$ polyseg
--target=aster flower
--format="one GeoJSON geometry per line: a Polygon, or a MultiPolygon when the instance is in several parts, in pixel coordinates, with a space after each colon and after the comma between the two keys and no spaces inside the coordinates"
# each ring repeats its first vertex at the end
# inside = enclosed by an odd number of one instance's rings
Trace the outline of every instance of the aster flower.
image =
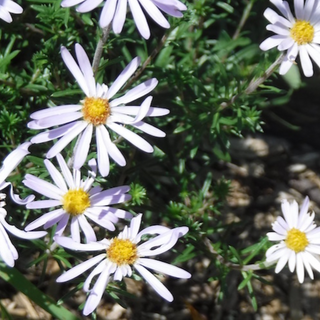
{"type": "MultiPolygon", "coordinates": [[[[11,225],[6,222],[5,218],[7,214],[6,210],[3,208],[5,204],[5,201],[0,201],[0,244],[1,242],[0,251],[0,260],[3,260],[8,267],[13,267],[15,262],[18,258],[18,253],[16,249],[13,245],[7,233],[8,232],[13,235],[19,238],[24,239],[37,239],[46,235],[48,232],[41,231],[31,232],[27,232],[20,230],[14,226],[11,225]]],[[[4,200],[6,196],[4,193],[0,193],[0,200],[4,200]]]]}
{"type": "Polygon", "coordinates": [[[5,22],[10,23],[12,22],[12,18],[10,14],[11,13],[17,14],[21,14],[23,12],[23,8],[12,0],[0,0],[0,19],[4,20],[5,22]]]}
{"type": "Polygon", "coordinates": [[[306,269],[311,279],[313,279],[313,273],[312,268],[320,272],[320,264],[318,256],[320,253],[320,227],[317,228],[314,222],[315,213],[308,214],[309,198],[306,197],[299,212],[297,201],[290,203],[285,199],[282,203],[282,211],[285,219],[278,217],[271,227],[276,232],[271,232],[267,234],[270,241],[281,241],[280,243],[273,246],[266,251],[266,261],[269,262],[277,261],[277,265],[275,271],[276,273],[280,272],[287,263],[292,273],[296,267],[296,272],[300,283],[304,282],[304,268],[306,269]]]}
{"type": "Polygon", "coordinates": [[[61,50],[62,57],[67,66],[78,82],[86,97],[80,104],[72,105],[65,105],[46,109],[31,114],[32,121],[27,125],[33,129],[43,129],[59,125],[63,126],[39,134],[32,138],[32,143],[40,143],[56,139],[60,139],[47,153],[47,158],[52,158],[58,153],[76,137],[80,136],[74,154],[74,166],[77,170],[83,165],[87,157],[94,128],[96,134],[97,156],[99,171],[103,177],[109,174],[109,156],[122,167],[127,163],[116,145],[112,142],[108,131],[106,127],[118,134],[140,149],[146,152],[153,152],[152,146],[138,135],[125,127],[129,125],[153,136],[164,137],[164,132],[142,121],[145,116],[162,116],[168,113],[167,109],[151,107],[152,96],[147,97],[140,106],[126,106],[126,104],[147,94],[154,89],[158,81],[153,78],[128,91],[124,96],[111,100],[114,96],[136,70],[140,62],[139,58],[133,59],[109,88],[104,84],[96,84],[89,60],[84,49],[77,43],[75,47],[78,65],[64,46],[61,50]]]}
{"type": "MultiPolygon", "coordinates": [[[[102,28],[106,27],[112,23],[113,31],[117,34],[121,33],[125,21],[128,3],[135,23],[140,33],[145,39],[149,39],[150,35],[150,30],[144,13],[142,9],[159,25],[164,28],[169,28],[170,24],[163,15],[161,11],[162,11],[173,17],[181,17],[184,15],[180,12],[188,8],[181,2],[177,0],[110,0],[106,0],[101,13],[99,23],[102,28]]],[[[81,4],[77,7],[77,11],[82,13],[91,11],[97,7],[104,0],[91,1],[93,0],[63,0],[61,4],[62,7],[69,7],[81,4]]]]}
{"type": "Polygon", "coordinates": [[[56,237],[56,242],[60,245],[69,249],[88,252],[89,251],[98,251],[103,250],[104,252],[72,268],[57,278],[57,282],[64,282],[72,279],[82,274],[97,264],[84,283],[83,290],[90,293],[83,310],[83,314],[87,315],[94,311],[98,305],[108,283],[113,280],[120,281],[126,276],[131,277],[134,268],[153,288],[159,295],[168,301],[172,301],[173,297],[167,288],[147,269],[151,269],[178,278],[191,278],[190,274],[182,269],[164,262],[144,257],[151,257],[166,252],[176,244],[177,240],[188,232],[188,227],[182,227],[171,229],[159,225],[149,227],[139,232],[142,214],[132,219],[129,228],[125,227],[123,231],[116,238],[103,240],[86,244],[79,244],[66,237],[56,237]],[[143,235],[158,235],[140,244],[143,235]],[[99,275],[91,290],[90,288],[93,277],[99,275]]]}
{"type": "Polygon", "coordinates": [[[23,182],[25,186],[51,199],[49,200],[41,200],[30,202],[27,206],[28,209],[41,209],[57,207],[59,208],[46,213],[28,225],[25,229],[27,231],[33,230],[43,225],[45,229],[57,224],[55,235],[62,235],[70,219],[71,219],[71,235],[74,241],[80,242],[80,228],[83,232],[87,242],[96,241],[95,233],[92,227],[89,223],[86,218],[88,218],[97,224],[111,231],[115,230],[114,223],[118,222],[118,217],[123,218],[130,218],[133,216],[124,210],[110,207],[110,205],[121,203],[130,199],[130,195],[126,193],[130,190],[129,186],[122,186],[103,191],[99,186],[92,187],[96,173],[96,167],[94,158],[89,163],[92,170],[86,180],[81,180],[81,172],[75,168],[72,175],[62,155],[58,154],[57,158],[62,174],[57,169],[49,160],[44,160],[45,165],[54,183],[52,184],[28,173],[23,182]]]}
{"type": "Polygon", "coordinates": [[[302,69],[305,76],[309,77],[313,75],[313,68],[311,58],[320,67],[320,9],[318,0],[307,0],[304,5],[304,0],[294,0],[295,18],[293,15],[287,2],[280,0],[270,0],[278,9],[284,17],[277,14],[274,10],[267,8],[263,15],[272,23],[267,26],[267,29],[277,34],[270,37],[261,43],[260,48],[265,51],[277,46],[279,51],[283,51],[288,50],[280,66],[280,74],[285,75],[295,61],[299,53],[302,69]]]}

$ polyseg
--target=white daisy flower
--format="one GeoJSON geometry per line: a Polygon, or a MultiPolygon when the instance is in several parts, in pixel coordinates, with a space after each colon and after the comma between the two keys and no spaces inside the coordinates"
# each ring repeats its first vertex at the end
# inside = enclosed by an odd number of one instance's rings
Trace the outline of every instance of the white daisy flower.
{"type": "Polygon", "coordinates": [[[270,0],[278,9],[284,17],[277,14],[274,10],[267,8],[263,15],[272,23],[267,26],[267,29],[277,34],[270,37],[261,43],[260,48],[265,51],[277,46],[278,51],[288,50],[280,66],[280,74],[285,75],[295,61],[298,54],[299,54],[302,67],[305,76],[309,77],[313,75],[313,68],[311,58],[320,67],[320,9],[318,0],[307,0],[304,5],[304,0],[294,0],[295,18],[293,15],[287,2],[280,0],[270,0]]]}
{"type": "Polygon", "coordinates": [[[79,244],[66,237],[57,237],[56,242],[63,247],[74,250],[85,251],[98,251],[103,250],[104,252],[74,267],[63,274],[56,280],[59,282],[64,282],[72,279],[82,274],[97,264],[84,283],[83,289],[89,294],[83,310],[83,315],[88,315],[96,309],[107,286],[110,280],[121,281],[123,277],[131,277],[134,268],[153,288],[159,295],[168,301],[172,301],[173,297],[169,290],[146,268],[178,278],[190,278],[191,274],[184,270],[166,263],[144,257],[151,257],[166,252],[176,244],[177,240],[188,232],[188,227],[182,227],[171,229],[159,225],[149,227],[139,232],[142,214],[132,219],[129,228],[125,227],[123,231],[117,237],[110,240],[104,239],[100,241],[87,244],[79,244]],[[143,235],[158,235],[140,244],[143,235]],[[93,277],[99,275],[91,290],[90,287],[93,277]]]}
{"type": "Polygon", "coordinates": [[[86,180],[81,180],[81,172],[75,168],[72,175],[65,161],[62,156],[58,153],[57,158],[62,174],[56,168],[49,160],[44,160],[45,165],[54,183],[52,184],[28,173],[23,182],[25,186],[51,199],[30,202],[27,206],[28,209],[40,209],[58,207],[57,209],[46,213],[28,225],[24,230],[29,231],[42,226],[46,229],[57,224],[55,235],[62,236],[70,218],[71,220],[70,226],[72,239],[77,242],[80,242],[80,228],[83,232],[87,242],[96,241],[95,233],[92,227],[88,222],[86,218],[88,218],[97,224],[111,231],[115,230],[114,222],[116,224],[119,218],[129,219],[133,216],[129,212],[119,209],[110,207],[110,205],[121,203],[131,199],[131,196],[126,193],[130,190],[130,186],[125,186],[117,187],[102,191],[100,187],[92,187],[96,175],[95,160],[88,162],[92,170],[86,180]]]}
{"type": "MultiPolygon", "coordinates": [[[[164,28],[169,28],[170,25],[166,18],[163,16],[162,11],[173,17],[181,17],[184,15],[180,12],[188,8],[181,2],[177,0],[106,0],[101,13],[99,23],[103,29],[112,23],[113,31],[117,34],[121,33],[125,21],[128,3],[131,10],[132,15],[136,25],[140,33],[145,39],[149,39],[150,35],[150,31],[144,11],[159,25],[164,28]]],[[[61,4],[62,7],[69,7],[81,4],[77,7],[77,11],[82,13],[91,11],[100,5],[103,0],[91,1],[93,0],[63,0],[61,4]]]]}
{"type": "Polygon", "coordinates": [[[275,272],[277,273],[281,271],[288,261],[289,270],[293,272],[295,268],[300,283],[304,282],[304,268],[306,269],[311,279],[313,279],[313,273],[312,268],[320,272],[320,264],[318,256],[320,253],[320,227],[316,228],[314,221],[315,213],[308,214],[309,198],[306,197],[301,208],[299,213],[298,205],[296,201],[289,203],[286,199],[282,203],[282,211],[285,219],[278,217],[271,227],[276,232],[271,232],[267,234],[270,241],[281,241],[280,243],[269,248],[266,253],[266,261],[269,262],[277,261],[275,272]]]}
{"type": "Polygon", "coordinates": [[[55,156],[76,137],[80,136],[74,154],[74,167],[79,170],[85,162],[88,154],[94,128],[96,134],[97,156],[99,171],[103,177],[109,174],[109,156],[122,167],[127,163],[117,147],[111,140],[107,127],[127,140],[140,149],[146,152],[153,152],[152,146],[145,140],[125,126],[129,125],[155,137],[165,137],[164,132],[142,121],[145,116],[155,117],[168,114],[170,110],[159,108],[151,107],[152,96],[147,97],[140,106],[126,106],[126,104],[148,94],[159,82],[153,78],[128,91],[124,96],[111,100],[114,96],[137,69],[140,62],[139,58],[133,59],[109,88],[104,84],[96,84],[89,60],[84,49],[77,43],[75,47],[78,65],[65,47],[61,49],[62,57],[67,66],[78,82],[86,97],[83,101],[75,105],[65,105],[46,109],[31,114],[32,121],[27,125],[33,129],[43,129],[59,125],[63,126],[39,134],[32,138],[31,143],[40,143],[56,139],[60,139],[47,153],[47,159],[55,156]]]}
{"type": "MultiPolygon", "coordinates": [[[[6,210],[3,208],[5,204],[5,201],[0,201],[0,244],[1,242],[0,251],[0,260],[4,261],[9,267],[13,267],[15,262],[18,258],[18,253],[16,249],[12,243],[7,233],[8,232],[13,235],[19,238],[24,239],[37,239],[46,235],[48,233],[44,231],[27,232],[20,230],[14,226],[11,225],[6,222],[5,218],[7,214],[6,210]]],[[[4,200],[6,197],[6,195],[0,192],[0,200],[4,200]]]]}
{"type": "Polygon", "coordinates": [[[10,23],[12,22],[12,18],[10,14],[11,13],[17,14],[21,14],[23,12],[23,8],[12,0],[0,0],[0,19],[4,20],[5,22],[10,23]]]}

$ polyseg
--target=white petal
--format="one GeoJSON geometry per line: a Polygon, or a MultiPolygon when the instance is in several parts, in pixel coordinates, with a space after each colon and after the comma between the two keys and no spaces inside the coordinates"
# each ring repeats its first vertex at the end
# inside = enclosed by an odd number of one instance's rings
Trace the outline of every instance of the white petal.
{"type": "Polygon", "coordinates": [[[0,257],[9,267],[13,267],[14,265],[14,260],[18,258],[18,254],[15,248],[12,244],[3,226],[0,223],[0,239],[1,243],[0,252],[0,257]]]}
{"type": "Polygon", "coordinates": [[[152,78],[142,83],[130,90],[123,96],[114,100],[110,103],[111,107],[112,107],[131,102],[140,98],[152,91],[157,85],[158,84],[158,80],[154,78],[152,78]]]}
{"type": "Polygon", "coordinates": [[[56,115],[45,118],[36,121],[37,125],[44,129],[45,128],[66,124],[72,122],[81,118],[83,118],[83,116],[82,112],[72,112],[61,115],[56,115]]]}
{"type": "Polygon", "coordinates": [[[161,12],[150,0],[139,0],[140,4],[141,4],[152,19],[163,28],[169,28],[170,26],[170,25],[161,12]]]}
{"type": "Polygon", "coordinates": [[[60,138],[62,136],[68,134],[73,130],[78,127],[79,123],[82,123],[79,121],[71,123],[70,123],[55,129],[49,130],[41,133],[33,137],[31,140],[32,143],[36,143],[36,144],[53,140],[54,139],[60,138]]]}
{"type": "Polygon", "coordinates": [[[145,140],[133,132],[124,127],[114,123],[107,124],[109,128],[130,142],[135,146],[145,152],[149,153],[153,152],[153,147],[145,140]]]}
{"type": "Polygon", "coordinates": [[[93,266],[98,263],[105,258],[105,254],[101,254],[99,255],[94,257],[84,262],[83,262],[64,273],[55,280],[58,282],[63,282],[68,281],[82,274],[93,266]]]}
{"type": "Polygon", "coordinates": [[[3,225],[6,230],[15,236],[22,239],[37,239],[42,237],[46,235],[48,233],[44,231],[27,232],[20,230],[14,226],[9,225],[5,220],[5,219],[0,217],[1,224],[3,225]]]}
{"type": "Polygon", "coordinates": [[[73,113],[77,111],[81,110],[82,106],[80,105],[63,105],[61,106],[49,108],[34,112],[30,116],[31,119],[40,120],[41,120],[44,118],[45,118],[58,115],[63,115],[67,113],[73,113]]]}
{"type": "Polygon", "coordinates": [[[158,137],[165,137],[166,135],[166,133],[159,129],[153,126],[148,124],[141,121],[139,122],[131,125],[133,126],[141,131],[153,136],[158,137]]]}
{"type": "Polygon", "coordinates": [[[86,0],[64,0],[61,2],[61,6],[64,7],[70,7],[78,4],[86,0]]]}
{"type": "Polygon", "coordinates": [[[56,158],[57,158],[60,168],[65,179],[70,189],[74,189],[75,188],[75,184],[73,178],[73,177],[64,159],[61,154],[57,154],[56,158]]]}
{"type": "Polygon", "coordinates": [[[302,283],[303,283],[304,279],[304,269],[302,257],[301,253],[298,253],[296,259],[297,257],[296,267],[296,271],[298,278],[299,282],[302,283]]]}
{"type": "Polygon", "coordinates": [[[86,316],[93,312],[97,307],[99,303],[107,285],[109,281],[109,277],[110,275],[109,270],[107,265],[107,268],[101,273],[96,282],[88,297],[83,310],[83,314],[86,316]]]}
{"type": "Polygon", "coordinates": [[[129,4],[134,20],[139,32],[142,36],[143,38],[148,39],[149,39],[150,35],[150,30],[145,16],[137,0],[129,0],[129,4]]]}
{"type": "Polygon", "coordinates": [[[121,33],[125,21],[127,10],[127,0],[118,0],[118,3],[115,15],[113,21],[113,29],[114,33],[118,34],[121,33]]]}
{"type": "Polygon", "coordinates": [[[89,150],[92,137],[93,129],[93,124],[89,124],[83,132],[76,148],[74,155],[74,168],[76,169],[80,169],[86,161],[89,150]]]}
{"type": "Polygon", "coordinates": [[[126,165],[126,161],[124,157],[115,144],[111,141],[109,133],[105,126],[101,126],[97,127],[97,130],[100,130],[101,135],[103,138],[103,142],[105,146],[107,151],[110,156],[117,164],[121,166],[125,166],[126,165]]]}
{"type": "Polygon", "coordinates": [[[77,11],[83,13],[89,12],[98,7],[103,0],[88,0],[84,2],[77,7],[77,11]]]}
{"type": "Polygon", "coordinates": [[[76,242],[81,242],[80,235],[80,230],[79,225],[78,216],[74,217],[72,217],[70,226],[71,236],[72,240],[76,242]]]}
{"type": "Polygon", "coordinates": [[[134,267],[141,275],[152,287],[158,294],[166,300],[170,302],[174,301],[173,300],[173,297],[169,290],[153,275],[146,269],[142,266],[137,264],[138,265],[134,265],[134,267]]]}
{"type": "Polygon", "coordinates": [[[58,210],[54,210],[45,214],[44,214],[26,226],[25,229],[27,231],[33,230],[43,225],[49,221],[56,218],[57,216],[62,217],[64,213],[64,210],[62,209],[56,209],[58,210]]]}
{"type": "Polygon", "coordinates": [[[302,20],[304,17],[304,0],[295,0],[294,3],[295,14],[297,18],[297,19],[302,20]]]}
{"type": "Polygon", "coordinates": [[[301,252],[302,258],[303,263],[305,268],[307,271],[311,279],[314,279],[313,273],[309,260],[309,256],[313,256],[306,252],[301,252]]]}
{"type": "MultiPolygon", "coordinates": [[[[92,280],[96,275],[101,273],[106,267],[107,261],[106,263],[106,259],[104,259],[97,265],[89,275],[85,281],[83,286],[83,290],[86,292],[89,292],[90,290],[90,285],[92,281],[92,280]]],[[[105,254],[101,254],[102,257],[104,255],[105,258],[105,254]]]]}
{"type": "Polygon", "coordinates": [[[63,46],[61,48],[61,55],[63,60],[70,71],[71,72],[81,88],[86,95],[86,96],[90,96],[90,91],[88,87],[87,82],[84,76],[79,67],[76,63],[74,59],[67,49],[63,46]]]}
{"type": "Polygon", "coordinates": [[[97,224],[108,230],[113,231],[115,230],[115,226],[114,225],[109,219],[107,214],[103,217],[102,218],[98,217],[94,214],[92,212],[90,209],[87,209],[85,213],[85,215],[97,224]]]}
{"type": "Polygon", "coordinates": [[[47,158],[51,158],[55,156],[62,150],[78,135],[85,129],[88,124],[87,122],[83,121],[79,121],[75,127],[74,127],[67,133],[57,142],[55,144],[48,152],[46,156],[47,158]]]}
{"type": "Polygon", "coordinates": [[[106,248],[106,246],[98,242],[95,242],[84,244],[73,241],[71,238],[65,237],[55,237],[55,240],[59,245],[68,249],[79,251],[85,251],[83,252],[92,251],[98,251],[105,250],[106,248]]]}
{"type": "Polygon", "coordinates": [[[267,233],[267,234],[269,241],[280,241],[285,239],[286,237],[286,235],[282,235],[274,232],[271,232],[267,233]]]}
{"type": "Polygon", "coordinates": [[[78,215],[78,220],[81,230],[83,231],[86,238],[86,242],[88,243],[97,241],[94,230],[93,229],[84,216],[85,215],[80,215],[79,217],[78,215]]]}
{"type": "Polygon", "coordinates": [[[49,198],[57,200],[61,200],[64,194],[65,193],[56,186],[48,182],[38,178],[30,174],[26,174],[25,179],[26,177],[26,179],[22,181],[25,186],[49,198]]]}
{"type": "Polygon", "coordinates": [[[288,265],[289,269],[292,273],[294,271],[296,263],[296,254],[292,249],[289,256],[288,265]]]}
{"type": "Polygon", "coordinates": [[[287,263],[290,256],[290,250],[286,250],[283,255],[282,255],[278,261],[277,265],[275,269],[275,273],[279,273],[283,268],[286,264],[287,263]]]}
{"type": "Polygon", "coordinates": [[[288,38],[287,37],[278,35],[275,35],[268,38],[261,43],[259,47],[260,47],[261,50],[266,51],[274,47],[278,46],[284,41],[288,38]]]}
{"type": "MultiPolygon", "coordinates": [[[[89,95],[92,96],[96,96],[96,84],[91,64],[87,55],[83,48],[80,44],[76,43],[75,45],[75,49],[78,62],[79,66],[84,77],[86,82],[86,85],[89,91],[89,95]]],[[[95,1],[91,0],[90,3],[94,2],[95,1]]]]}
{"type": "Polygon", "coordinates": [[[28,149],[31,144],[30,142],[25,142],[19,146],[13,151],[4,159],[2,167],[0,171],[0,184],[3,183],[8,176],[19,164],[23,159],[24,157],[30,153],[28,149]]]}
{"type": "Polygon", "coordinates": [[[289,37],[290,35],[290,31],[286,28],[285,28],[280,25],[277,25],[271,24],[267,26],[266,29],[275,33],[279,35],[289,37]]]}
{"type": "Polygon", "coordinates": [[[61,236],[63,233],[68,223],[70,215],[66,213],[67,214],[62,215],[62,217],[57,226],[56,229],[54,237],[59,236],[61,236]]]}
{"type": "MultiPolygon", "coordinates": [[[[103,126],[99,126],[97,127],[96,128],[96,136],[97,152],[97,156],[98,166],[100,174],[104,177],[108,175],[110,170],[110,165],[108,151],[106,144],[104,142],[104,138],[106,135],[102,128],[103,128],[103,126]]],[[[107,135],[109,135],[108,133],[107,131],[107,135]]]]}
{"type": "Polygon", "coordinates": [[[140,63],[140,59],[139,57],[135,57],[125,68],[121,73],[116,79],[109,89],[107,94],[107,98],[110,99],[115,95],[126,82],[133,74],[137,69],[140,63]]]}
{"type": "Polygon", "coordinates": [[[300,46],[299,47],[299,54],[302,68],[305,76],[307,77],[311,77],[313,74],[313,66],[306,48],[306,46],[302,45],[300,46]]]}
{"type": "Polygon", "coordinates": [[[110,24],[114,17],[117,1],[118,0],[107,0],[105,3],[103,8],[101,12],[99,23],[101,28],[105,28],[106,27],[110,24]]]}
{"type": "Polygon", "coordinates": [[[27,208],[32,209],[38,209],[51,208],[57,206],[61,206],[61,201],[59,200],[37,200],[39,201],[34,201],[29,203],[27,208]]]}
{"type": "Polygon", "coordinates": [[[141,258],[136,262],[143,266],[154,270],[158,272],[162,273],[178,278],[182,278],[187,279],[191,277],[190,273],[182,269],[175,266],[171,265],[170,264],[155,260],[151,259],[141,258]]]}
{"type": "Polygon", "coordinates": [[[54,182],[58,187],[61,190],[65,193],[69,190],[68,189],[64,179],[60,172],[56,169],[56,168],[49,160],[45,159],[44,162],[47,169],[54,182]]]}

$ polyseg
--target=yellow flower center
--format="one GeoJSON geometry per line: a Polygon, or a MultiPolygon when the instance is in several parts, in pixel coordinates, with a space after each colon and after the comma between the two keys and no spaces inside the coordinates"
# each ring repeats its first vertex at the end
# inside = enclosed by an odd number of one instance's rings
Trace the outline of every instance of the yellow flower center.
{"type": "Polygon", "coordinates": [[[312,42],[314,37],[314,28],[310,23],[310,22],[302,20],[297,20],[293,26],[290,31],[290,34],[293,40],[299,45],[303,45],[312,42]]]}
{"type": "Polygon", "coordinates": [[[137,252],[137,246],[129,240],[125,240],[116,238],[114,238],[110,246],[106,251],[107,257],[110,261],[116,263],[117,265],[132,264],[138,259],[137,252]]]}
{"type": "Polygon", "coordinates": [[[84,100],[82,111],[84,120],[96,126],[103,124],[105,124],[107,120],[111,113],[111,109],[110,108],[108,99],[88,97],[84,100]]]}
{"type": "Polygon", "coordinates": [[[63,197],[62,204],[63,202],[63,209],[68,213],[73,216],[81,215],[90,205],[90,203],[89,194],[82,189],[77,189],[75,190],[69,190],[63,197]]]}
{"type": "Polygon", "coordinates": [[[292,228],[292,229],[288,231],[287,236],[285,240],[286,246],[290,249],[298,253],[305,250],[305,249],[309,243],[305,233],[295,228],[292,228]]]}

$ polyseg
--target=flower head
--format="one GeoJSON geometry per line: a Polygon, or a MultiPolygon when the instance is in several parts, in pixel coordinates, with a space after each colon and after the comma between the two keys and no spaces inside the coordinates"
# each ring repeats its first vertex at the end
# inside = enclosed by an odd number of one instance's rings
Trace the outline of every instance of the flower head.
{"type": "MultiPolygon", "coordinates": [[[[8,267],[13,267],[15,262],[18,258],[18,253],[16,249],[13,245],[7,233],[8,232],[13,235],[19,238],[24,239],[37,239],[46,235],[48,232],[41,231],[31,232],[27,232],[20,230],[14,226],[11,225],[6,222],[5,218],[7,214],[6,210],[4,208],[5,202],[1,201],[0,204],[0,244],[1,242],[0,251],[0,260],[3,260],[8,267]]],[[[0,192],[0,200],[4,200],[6,195],[0,192]]]]}
{"type": "Polygon", "coordinates": [[[277,14],[274,10],[267,8],[263,15],[272,23],[267,26],[267,29],[277,34],[270,37],[261,43],[260,48],[265,51],[277,46],[279,51],[288,50],[280,66],[280,74],[285,74],[290,68],[295,61],[298,54],[299,54],[302,67],[305,76],[309,77],[313,75],[313,68],[310,56],[319,67],[320,65],[320,9],[318,0],[307,0],[304,5],[304,0],[294,0],[295,18],[293,15],[287,2],[280,0],[270,0],[278,9],[284,17],[277,14]]]}
{"type": "Polygon", "coordinates": [[[5,21],[5,22],[10,23],[12,22],[12,18],[10,14],[11,13],[17,14],[21,14],[23,12],[23,8],[12,0],[0,0],[0,18],[5,21]]]}
{"type": "Polygon", "coordinates": [[[277,265],[275,271],[277,273],[281,271],[287,262],[291,273],[296,268],[298,279],[301,284],[304,280],[304,267],[313,280],[313,273],[312,268],[320,272],[320,262],[317,257],[320,253],[320,227],[316,228],[314,221],[315,215],[313,211],[311,215],[308,214],[309,198],[306,197],[299,213],[297,201],[290,203],[285,199],[282,203],[282,211],[285,219],[278,217],[272,226],[274,231],[267,234],[270,241],[281,241],[280,243],[273,246],[266,251],[267,262],[277,261],[277,265]]]}
{"type": "MultiPolygon", "coordinates": [[[[181,2],[177,0],[117,0],[105,0],[105,2],[100,17],[99,23],[102,28],[106,27],[112,23],[113,31],[117,34],[121,33],[125,21],[128,3],[136,25],[140,33],[145,39],[149,39],[150,35],[150,30],[143,10],[159,25],[164,28],[168,28],[170,27],[169,23],[163,15],[161,11],[162,11],[173,17],[180,17],[184,16],[180,13],[188,8],[181,2]]],[[[91,11],[97,7],[103,0],[94,1],[90,0],[63,0],[61,4],[62,7],[70,7],[79,4],[77,11],[82,13],[91,11]]]]}
{"type": "Polygon", "coordinates": [[[121,203],[130,199],[131,197],[127,192],[131,189],[127,186],[122,186],[102,191],[101,187],[91,187],[95,180],[96,170],[95,160],[90,161],[91,169],[87,180],[81,180],[80,170],[74,169],[72,175],[62,155],[58,154],[57,158],[62,174],[56,168],[49,160],[45,160],[44,162],[54,184],[47,182],[28,173],[23,182],[25,186],[51,199],[49,200],[40,200],[31,202],[27,204],[27,208],[32,209],[40,209],[58,207],[57,209],[46,213],[28,225],[25,229],[26,231],[33,230],[43,225],[45,229],[58,223],[55,235],[62,235],[70,219],[71,219],[71,235],[74,241],[80,242],[80,228],[83,232],[87,242],[96,241],[95,232],[88,222],[86,218],[88,218],[102,227],[112,231],[115,230],[114,223],[118,222],[118,217],[123,218],[130,218],[133,216],[124,210],[110,207],[110,205],[121,203]]]}
{"type": "Polygon", "coordinates": [[[102,250],[104,252],[74,267],[63,274],[56,281],[63,282],[74,278],[82,274],[87,270],[97,265],[89,275],[84,284],[84,289],[89,295],[83,310],[84,315],[88,315],[96,309],[108,283],[113,280],[117,281],[121,281],[123,277],[131,276],[134,268],[153,288],[159,295],[168,301],[172,302],[173,296],[169,291],[147,268],[178,278],[191,278],[190,274],[182,269],[163,262],[147,258],[153,256],[166,252],[174,246],[179,238],[188,232],[188,227],[181,227],[172,229],[162,226],[151,226],[139,232],[142,214],[132,219],[129,228],[125,227],[123,231],[116,238],[103,240],[86,244],[79,244],[66,237],[57,237],[56,242],[63,247],[74,250],[85,251],[85,252],[102,250]],[[143,235],[158,235],[140,244],[143,235]],[[93,277],[99,275],[91,290],[90,287],[93,277]]]}
{"type": "Polygon", "coordinates": [[[157,86],[157,79],[151,79],[130,90],[123,96],[112,100],[114,96],[136,70],[140,60],[136,58],[132,60],[109,88],[104,84],[96,84],[89,60],[84,50],[80,45],[75,45],[78,65],[66,48],[62,47],[62,58],[82,89],[86,96],[78,105],[66,105],[50,108],[36,112],[31,115],[32,121],[27,125],[33,129],[43,129],[59,125],[63,126],[39,134],[32,139],[32,143],[40,143],[56,139],[60,140],[47,152],[47,159],[55,156],[78,135],[79,139],[74,154],[74,168],[79,169],[85,163],[89,150],[93,132],[95,129],[96,137],[98,166],[102,177],[109,174],[109,156],[120,165],[123,166],[127,163],[117,147],[111,140],[109,133],[106,127],[124,138],[145,152],[153,152],[152,146],[137,134],[125,127],[129,125],[153,136],[164,137],[164,132],[142,121],[144,117],[148,116],[152,117],[165,115],[170,111],[166,109],[151,107],[152,96],[147,97],[140,106],[126,106],[126,104],[147,94],[157,86]]]}

